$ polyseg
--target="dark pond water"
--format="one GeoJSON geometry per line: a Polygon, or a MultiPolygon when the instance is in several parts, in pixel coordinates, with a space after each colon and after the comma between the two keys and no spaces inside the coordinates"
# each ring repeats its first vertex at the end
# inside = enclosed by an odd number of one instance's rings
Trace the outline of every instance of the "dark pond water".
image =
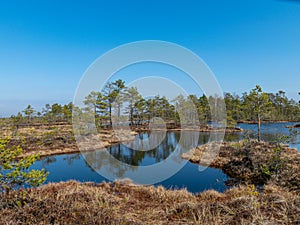
{"type": "MultiPolygon", "coordinates": [[[[98,174],[99,170],[102,175],[104,170],[110,170],[107,172],[119,177],[129,177],[135,172],[136,168],[147,167],[159,164],[164,164],[164,162],[178,153],[177,147],[180,137],[180,132],[168,132],[165,138],[160,145],[153,149],[148,151],[136,151],[131,149],[127,146],[121,144],[114,145],[106,149],[106,153],[119,161],[132,167],[126,168],[111,166],[112,162],[103,156],[103,150],[91,152],[84,155],[78,154],[70,154],[46,157],[36,162],[32,167],[36,169],[44,168],[50,173],[46,182],[56,182],[70,180],[100,182],[109,180],[98,174]],[[85,157],[90,162],[86,163],[85,157]]],[[[163,179],[154,185],[162,185],[168,188],[185,188],[194,193],[209,189],[214,189],[218,191],[223,191],[228,188],[224,183],[228,178],[220,169],[207,168],[203,171],[199,170],[199,166],[183,160],[177,160],[175,164],[183,167],[175,174],[167,179],[163,179]]],[[[296,123],[271,123],[262,125],[262,139],[268,141],[272,141],[277,134],[288,134],[290,130],[285,127],[296,123]]],[[[225,140],[230,141],[237,141],[243,138],[245,134],[239,133],[225,135],[225,140]]],[[[250,135],[255,136],[256,125],[248,124],[240,124],[237,126],[250,131],[250,135]]],[[[207,143],[209,139],[209,134],[204,133],[200,133],[197,142],[201,144],[207,143]]],[[[300,150],[299,138],[292,146],[300,150]]],[[[163,174],[165,169],[152,172],[157,175],[163,174]]],[[[139,134],[143,136],[138,138],[146,138],[148,134],[139,134]]],[[[192,132],[188,135],[192,138],[196,134],[192,132]]]]}

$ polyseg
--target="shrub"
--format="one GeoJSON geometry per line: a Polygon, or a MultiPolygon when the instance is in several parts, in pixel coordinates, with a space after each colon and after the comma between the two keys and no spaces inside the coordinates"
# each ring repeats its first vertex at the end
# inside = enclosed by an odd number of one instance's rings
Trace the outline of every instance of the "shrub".
{"type": "Polygon", "coordinates": [[[8,147],[8,145],[10,138],[0,139],[0,191],[4,191],[9,192],[11,189],[25,185],[30,186],[38,186],[45,181],[48,174],[44,169],[40,170],[30,170],[29,168],[39,157],[39,155],[33,155],[25,157],[21,157],[23,151],[20,146],[16,146],[8,147]]]}

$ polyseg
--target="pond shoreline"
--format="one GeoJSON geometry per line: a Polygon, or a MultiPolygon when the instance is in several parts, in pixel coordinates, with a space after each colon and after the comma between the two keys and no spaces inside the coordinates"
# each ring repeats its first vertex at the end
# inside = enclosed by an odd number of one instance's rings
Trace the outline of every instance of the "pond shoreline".
{"type": "MultiPolygon", "coordinates": [[[[260,122],[262,123],[260,124],[264,124],[277,123],[285,123],[296,122],[300,122],[300,121],[295,121],[281,120],[275,121],[277,120],[264,120],[260,122]]],[[[241,123],[248,124],[258,124],[258,122],[253,120],[250,121],[249,119],[249,121],[243,120],[239,121],[237,121],[237,124],[243,124],[241,123]]]]}
{"type": "MultiPolygon", "coordinates": [[[[254,140],[244,140],[237,142],[228,142],[222,143],[219,155],[209,167],[221,169],[231,177],[243,182],[233,183],[231,188],[222,193],[212,190],[205,191],[194,194],[183,189],[177,190],[170,190],[161,186],[155,187],[151,185],[137,185],[128,180],[122,180],[108,183],[104,182],[99,183],[71,181],[45,184],[40,187],[14,191],[7,195],[0,196],[0,217],[8,223],[15,224],[20,221],[30,221],[35,224],[44,223],[51,224],[74,223],[81,221],[91,224],[154,224],[254,224],[258,221],[263,224],[267,223],[278,224],[299,224],[300,220],[300,178],[299,174],[300,160],[298,151],[281,144],[281,156],[287,164],[289,169],[281,171],[276,176],[266,177],[268,171],[262,171],[261,166],[267,163],[274,155],[274,149],[279,146],[265,142],[258,142],[254,140]],[[263,183],[263,187],[258,190],[253,184],[263,183]]],[[[204,150],[210,144],[204,144],[190,151],[185,158],[196,164],[200,162],[204,150]]],[[[64,144],[62,137],[66,137],[70,134],[60,129],[52,141],[64,144]]],[[[114,144],[111,132],[100,134],[108,140],[107,145],[114,144]]],[[[78,153],[80,151],[69,148],[67,153],[61,150],[58,154],[78,153]]],[[[31,139],[27,139],[37,142],[43,140],[46,144],[48,139],[43,138],[31,139]]],[[[32,153],[36,153],[36,144],[34,144],[32,153]]],[[[38,135],[30,134],[31,138],[38,135]]],[[[72,144],[75,140],[66,143],[72,144]]],[[[136,136],[133,132],[131,137],[136,136]]]]}
{"type": "MultiPolygon", "coordinates": [[[[88,140],[87,136],[82,135],[79,139],[87,139],[84,141],[80,141],[81,145],[79,151],[78,144],[75,139],[71,125],[61,124],[56,125],[46,126],[25,126],[15,131],[7,131],[5,128],[1,135],[5,137],[11,136],[10,144],[11,146],[16,145],[20,145],[23,150],[23,157],[35,154],[39,154],[42,157],[57,155],[77,153],[81,151],[93,151],[97,149],[107,148],[113,144],[116,144],[133,140],[136,134],[142,132],[150,132],[150,128],[141,127],[133,128],[129,133],[127,129],[122,132],[117,131],[117,135],[112,129],[102,129],[98,135],[93,135],[89,136],[90,140],[88,140]]],[[[179,131],[195,131],[201,133],[217,132],[232,133],[237,133],[244,132],[244,130],[238,127],[228,127],[225,129],[213,128],[207,125],[193,128],[168,128],[167,130],[159,129],[152,129],[152,131],[181,132],[179,131]]]]}
{"type": "Polygon", "coordinates": [[[269,184],[274,184],[295,192],[300,193],[300,153],[295,149],[282,144],[274,144],[266,142],[254,140],[243,140],[238,142],[211,143],[199,146],[191,150],[187,153],[182,154],[182,158],[196,164],[205,165],[209,164],[210,167],[220,169],[231,178],[228,183],[237,184],[235,183],[260,185],[269,184]],[[211,160],[208,149],[213,153],[219,149],[218,155],[211,163],[211,160]]]}

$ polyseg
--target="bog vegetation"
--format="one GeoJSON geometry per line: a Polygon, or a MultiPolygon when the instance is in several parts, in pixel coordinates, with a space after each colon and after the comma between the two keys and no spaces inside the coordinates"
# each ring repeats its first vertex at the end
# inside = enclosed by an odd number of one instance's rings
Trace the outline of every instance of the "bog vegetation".
{"type": "Polygon", "coordinates": [[[45,181],[48,174],[44,169],[40,170],[29,170],[29,168],[39,157],[39,155],[32,155],[25,157],[20,158],[22,153],[22,148],[19,146],[9,146],[9,138],[5,139],[0,139],[0,193],[3,191],[7,193],[16,187],[20,187],[25,185],[30,186],[38,186],[45,181]]]}
{"type": "MultiPolygon", "coordinates": [[[[72,112],[84,117],[87,112],[95,116],[97,128],[111,128],[114,114],[124,119],[132,126],[139,126],[149,122],[152,117],[160,117],[167,123],[172,124],[176,127],[188,122],[181,120],[179,106],[187,110],[187,117],[197,118],[199,125],[208,123],[212,120],[211,107],[223,99],[217,96],[200,96],[190,95],[186,97],[179,95],[174,100],[158,95],[152,98],[144,99],[136,87],[127,87],[123,80],[108,83],[102,91],[93,91],[85,98],[84,107],[79,108],[70,103],[65,105],[57,104],[46,104],[42,111],[37,111],[30,105],[16,115],[1,119],[0,152],[0,224],[73,224],[79,222],[83,224],[221,224],[300,224],[300,199],[299,195],[300,175],[300,162],[299,153],[280,143],[289,141],[289,137],[284,137],[271,143],[260,142],[260,124],[264,121],[300,121],[300,103],[286,97],[283,91],[276,93],[266,93],[258,85],[249,92],[238,95],[227,93],[223,94],[227,110],[227,126],[234,126],[239,122],[257,123],[258,133],[257,141],[245,140],[235,143],[223,143],[219,155],[211,166],[219,168],[235,179],[240,179],[242,186],[234,187],[223,193],[208,191],[194,195],[184,190],[166,190],[162,187],[144,186],[135,185],[130,182],[121,182],[94,184],[88,183],[69,182],[46,185],[40,188],[13,190],[21,186],[38,186],[44,182],[48,174],[43,170],[28,170],[39,156],[33,153],[38,149],[48,150],[67,149],[71,151],[77,150],[74,135],[71,129],[72,112]],[[265,185],[260,191],[253,184],[265,185]],[[29,155],[24,156],[22,146],[29,155]],[[196,111],[189,110],[195,106],[196,111]]],[[[189,160],[198,162],[205,146],[200,146],[190,152],[189,160]]],[[[99,133],[112,143],[113,135],[110,130],[101,129],[104,133],[99,133]]]]}
{"type": "Polygon", "coordinates": [[[37,189],[31,189],[26,192],[12,192],[4,199],[0,199],[0,220],[6,224],[124,224],[128,225],[157,224],[202,224],[213,225],[218,224],[223,225],[270,224],[288,224],[295,225],[300,223],[300,196],[274,185],[266,185],[263,191],[259,192],[253,185],[237,187],[227,190],[224,194],[211,190],[194,195],[184,190],[167,190],[162,187],[140,186],[127,182],[120,182],[95,184],[70,181],[68,182],[49,184],[37,189]]]}
{"type": "MultiPolygon", "coordinates": [[[[199,122],[203,124],[212,120],[211,110],[210,106],[214,106],[221,98],[217,96],[203,96],[190,95],[187,97],[180,95],[173,99],[168,99],[164,96],[157,96],[150,98],[144,99],[141,95],[136,87],[127,87],[122,79],[113,82],[109,82],[102,91],[92,91],[84,100],[85,107],[80,108],[76,107],[71,103],[63,105],[57,103],[51,104],[46,104],[42,111],[37,111],[30,105],[16,115],[11,116],[10,120],[5,122],[17,127],[31,123],[71,123],[72,119],[72,110],[78,114],[84,114],[84,112],[90,112],[94,113],[98,127],[112,126],[112,114],[114,109],[118,116],[126,117],[128,122],[133,125],[137,125],[149,120],[154,117],[161,117],[164,121],[179,124],[184,122],[179,120],[178,106],[183,107],[189,114],[194,113],[197,115],[189,115],[196,117],[199,122]],[[190,110],[192,104],[196,111],[190,110]]],[[[226,104],[227,122],[229,126],[233,126],[238,122],[245,122],[249,121],[259,123],[262,121],[300,121],[300,102],[287,98],[284,91],[279,91],[276,93],[267,93],[263,91],[261,87],[258,85],[248,93],[246,92],[240,96],[236,94],[224,93],[224,100],[226,104]]]]}

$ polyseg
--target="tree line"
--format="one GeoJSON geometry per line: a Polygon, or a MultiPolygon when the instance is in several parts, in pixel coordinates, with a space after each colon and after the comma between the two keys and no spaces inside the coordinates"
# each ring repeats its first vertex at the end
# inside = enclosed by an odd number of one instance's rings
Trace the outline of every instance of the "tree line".
{"type": "Polygon", "coordinates": [[[41,111],[38,111],[34,109],[35,108],[30,105],[28,105],[22,112],[18,112],[17,115],[12,115],[10,118],[13,124],[17,126],[18,125],[26,125],[36,123],[47,123],[51,124],[61,122],[67,123],[71,123],[72,121],[72,116],[73,104],[71,101],[70,103],[63,105],[56,103],[55,103],[51,105],[50,104],[46,104],[41,111]]]}
{"type": "MultiPolygon", "coordinates": [[[[196,123],[205,124],[213,120],[210,106],[215,105],[218,114],[218,102],[221,98],[217,96],[208,96],[203,95],[199,97],[195,95],[190,95],[186,97],[180,95],[173,99],[168,99],[164,96],[157,95],[150,98],[143,98],[136,87],[127,87],[124,81],[119,79],[113,82],[108,82],[101,91],[93,91],[85,97],[84,103],[84,107],[76,107],[71,103],[65,105],[55,104],[46,104],[42,111],[36,111],[30,104],[21,112],[11,118],[15,124],[22,123],[31,123],[36,122],[49,123],[62,122],[71,123],[72,117],[72,110],[76,110],[76,113],[84,115],[84,113],[93,113],[97,126],[104,127],[108,127],[112,126],[114,118],[122,119],[132,125],[140,125],[148,121],[154,117],[161,117],[165,122],[177,125],[188,123],[196,123]]],[[[227,121],[227,126],[234,126],[239,122],[253,121],[259,124],[262,121],[300,121],[300,102],[290,99],[286,96],[284,91],[279,91],[276,93],[267,93],[263,91],[261,87],[258,85],[248,93],[246,92],[241,95],[228,93],[224,93],[224,100],[226,105],[227,121]]]]}

